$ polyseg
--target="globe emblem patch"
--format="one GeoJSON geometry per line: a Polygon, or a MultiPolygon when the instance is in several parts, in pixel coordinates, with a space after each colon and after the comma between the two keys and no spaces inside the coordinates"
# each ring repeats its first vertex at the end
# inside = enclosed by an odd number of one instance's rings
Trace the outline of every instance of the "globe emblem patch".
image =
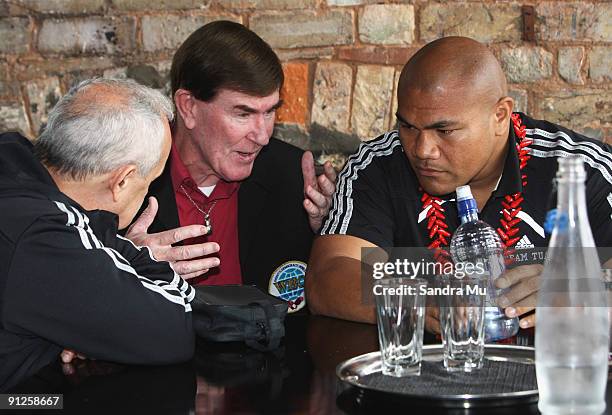
{"type": "Polygon", "coordinates": [[[299,261],[288,261],[278,267],[272,274],[269,283],[269,293],[288,302],[288,312],[293,313],[303,308],[306,304],[305,297],[305,279],[306,263],[299,261]]]}

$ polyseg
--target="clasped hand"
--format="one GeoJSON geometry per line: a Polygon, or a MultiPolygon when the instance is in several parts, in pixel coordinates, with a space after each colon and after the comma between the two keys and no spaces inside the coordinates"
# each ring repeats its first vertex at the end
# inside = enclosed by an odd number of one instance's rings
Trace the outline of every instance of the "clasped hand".
{"type": "MultiPolygon", "coordinates": [[[[520,317],[520,328],[527,328],[535,326],[535,313],[530,312],[536,309],[537,295],[540,276],[543,270],[543,266],[539,264],[524,265],[508,270],[500,277],[495,282],[496,288],[501,289],[508,289],[504,294],[499,296],[496,301],[499,306],[504,309],[506,316],[511,318],[520,317]]],[[[439,310],[437,306],[431,306],[427,308],[425,320],[425,325],[429,332],[440,333],[439,314],[439,310]]]]}

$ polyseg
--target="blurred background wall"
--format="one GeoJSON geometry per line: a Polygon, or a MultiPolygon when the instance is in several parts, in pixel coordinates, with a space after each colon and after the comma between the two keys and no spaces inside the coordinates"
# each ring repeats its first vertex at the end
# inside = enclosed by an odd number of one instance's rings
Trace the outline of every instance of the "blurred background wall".
{"type": "Polygon", "coordinates": [[[516,1],[328,0],[0,0],[0,131],[16,129],[34,138],[45,123],[47,111],[74,82],[93,76],[131,77],[142,83],[169,91],[168,76],[172,55],[179,44],[196,28],[213,20],[226,19],[240,22],[258,33],[276,50],[284,65],[286,81],[282,94],[285,104],[278,114],[275,134],[286,141],[327,154],[353,151],[361,140],[367,140],[395,125],[395,88],[401,67],[416,50],[429,41],[448,35],[470,36],[489,45],[503,65],[519,110],[563,125],[612,144],[612,3],[608,1],[516,1]]]}

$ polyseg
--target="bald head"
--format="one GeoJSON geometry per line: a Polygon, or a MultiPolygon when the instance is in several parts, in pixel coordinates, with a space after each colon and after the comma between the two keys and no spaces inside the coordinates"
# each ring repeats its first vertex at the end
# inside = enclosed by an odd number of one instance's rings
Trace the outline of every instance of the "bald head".
{"type": "Polygon", "coordinates": [[[64,95],[50,112],[47,125],[35,143],[36,156],[47,166],[68,177],[78,180],[107,173],[118,166],[132,163],[137,165],[141,175],[146,176],[159,160],[165,135],[165,125],[173,118],[171,101],[160,92],[129,80],[97,78],[83,81],[64,95]]]}
{"type": "Polygon", "coordinates": [[[495,102],[500,98],[507,95],[507,85],[505,76],[499,63],[491,51],[484,45],[472,39],[463,37],[445,37],[432,42],[426,45],[413,55],[404,67],[400,77],[398,89],[398,98],[408,90],[415,90],[429,94],[444,93],[461,90],[465,97],[474,97],[480,101],[495,102]]]}
{"type": "Polygon", "coordinates": [[[93,82],[75,90],[72,104],[68,110],[74,115],[104,111],[124,111],[129,108],[130,104],[131,96],[124,88],[124,84],[109,82],[93,82]]]}
{"type": "Polygon", "coordinates": [[[418,51],[403,68],[397,90],[398,104],[397,116],[400,138],[406,154],[422,187],[431,194],[440,195],[452,192],[457,186],[470,184],[475,195],[490,195],[501,173],[509,135],[509,125],[513,107],[513,100],[507,96],[507,86],[504,74],[496,58],[487,47],[471,39],[462,37],[447,37],[430,43],[418,51]]]}

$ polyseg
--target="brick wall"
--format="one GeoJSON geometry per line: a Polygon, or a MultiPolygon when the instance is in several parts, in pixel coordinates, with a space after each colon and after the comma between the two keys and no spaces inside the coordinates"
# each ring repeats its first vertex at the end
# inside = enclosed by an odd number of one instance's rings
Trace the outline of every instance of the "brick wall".
{"type": "Polygon", "coordinates": [[[34,137],[45,122],[47,111],[73,83],[91,76],[126,76],[167,91],[169,66],[174,50],[197,27],[217,19],[228,19],[243,23],[262,36],[278,53],[283,63],[287,80],[282,94],[286,104],[278,113],[277,135],[300,146],[329,153],[352,151],[361,139],[368,139],[394,126],[395,92],[399,71],[410,55],[427,42],[445,35],[466,35],[489,44],[502,64],[511,84],[511,95],[516,99],[519,110],[562,124],[596,138],[612,143],[612,3],[605,1],[466,1],[286,0],[0,0],[0,130],[18,129],[34,137]],[[521,11],[525,4],[535,9],[535,40],[526,42],[521,11]]]}

